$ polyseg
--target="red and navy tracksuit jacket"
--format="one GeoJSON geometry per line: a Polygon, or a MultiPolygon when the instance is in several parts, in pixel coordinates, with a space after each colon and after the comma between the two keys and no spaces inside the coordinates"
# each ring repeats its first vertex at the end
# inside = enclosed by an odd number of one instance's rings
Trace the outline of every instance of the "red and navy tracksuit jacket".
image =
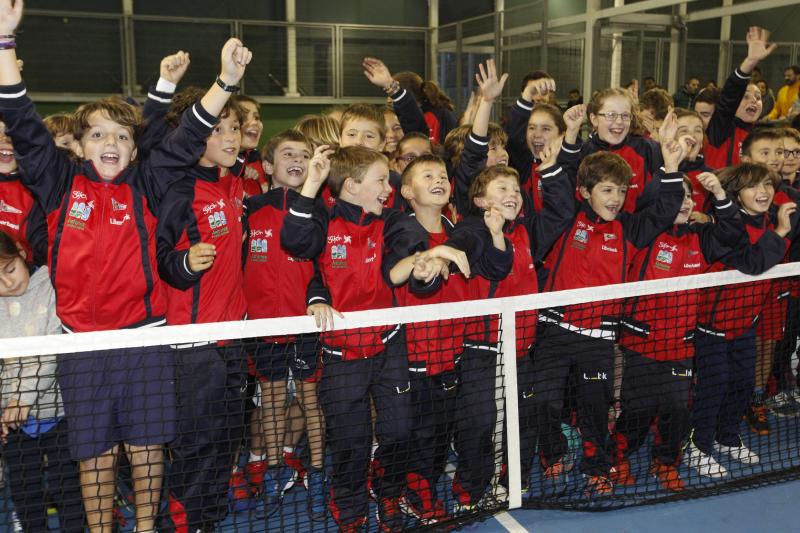
{"type": "MultiPolygon", "coordinates": [[[[628,281],[638,281],[669,278],[703,273],[708,270],[709,266],[729,253],[746,238],[743,224],[737,208],[729,198],[719,202],[714,198],[715,223],[675,225],[669,230],[659,235],[651,245],[636,254],[628,274],[628,281]]],[[[697,323],[698,290],[690,289],[684,291],[651,295],[634,298],[626,307],[622,325],[620,345],[645,357],[659,361],[683,360],[694,356],[693,341],[697,323]]]]}
{"type": "Polygon", "coordinates": [[[404,133],[418,132],[430,137],[430,128],[422,111],[411,93],[401,88],[398,92],[390,96],[392,100],[392,108],[397,116],[404,133]]]}
{"type": "MultiPolygon", "coordinates": [[[[466,320],[462,319],[447,319],[420,323],[408,324],[406,328],[406,343],[410,370],[432,376],[455,370],[455,358],[463,349],[466,320]]],[[[394,289],[394,297],[398,306],[409,306],[464,301],[470,299],[468,279],[451,264],[448,280],[437,277],[427,284],[410,277],[408,282],[394,289]]],[[[442,214],[441,218],[443,229],[442,233],[429,233],[427,243],[421,243],[421,250],[433,248],[446,243],[454,228],[453,223],[442,214]]],[[[413,213],[408,216],[416,221],[413,213]]],[[[420,224],[420,231],[424,231],[420,224]]]]}
{"type": "Polygon", "coordinates": [[[202,167],[198,165],[187,172],[186,177],[173,185],[163,199],[158,220],[157,249],[159,272],[164,280],[169,284],[167,321],[171,325],[242,320],[247,309],[243,287],[242,260],[242,243],[243,229],[241,199],[231,195],[231,180],[219,177],[219,167],[202,167]],[[188,261],[189,247],[201,242],[216,246],[216,255],[212,267],[202,272],[195,272],[190,269],[188,261]]]}
{"type": "Polygon", "coordinates": [[[9,174],[0,174],[0,230],[8,234],[14,241],[19,242],[26,253],[27,261],[39,266],[47,263],[47,229],[43,210],[32,194],[23,184],[19,172],[14,172],[9,174]]]}
{"type": "Polygon", "coordinates": [[[700,153],[695,161],[683,160],[679,166],[679,171],[685,173],[692,183],[692,196],[694,203],[694,210],[705,213],[711,210],[713,196],[707,192],[697,178],[698,175],[704,172],[714,172],[714,170],[707,166],[703,155],[700,153]]]}
{"type": "Polygon", "coordinates": [[[719,169],[739,163],[742,142],[752,129],[753,125],[744,122],[735,116],[737,110],[749,84],[751,76],[743,74],[738,68],[727,78],[706,131],[706,140],[703,151],[706,165],[715,169],[719,169]]]}
{"type": "Polygon", "coordinates": [[[577,176],[577,169],[581,161],[586,157],[596,152],[603,151],[614,153],[622,157],[630,165],[632,172],[632,178],[622,210],[632,214],[637,208],[637,200],[641,195],[646,194],[646,188],[654,182],[653,178],[656,172],[663,166],[660,145],[651,139],[635,135],[628,135],[620,145],[610,145],[598,137],[597,132],[593,132],[584,144],[579,138],[576,144],[563,143],[561,152],[559,156],[559,163],[564,164],[565,168],[573,179],[577,176]]]}
{"type": "Polygon", "coordinates": [[[57,311],[67,331],[94,331],[163,324],[166,307],[165,291],[157,272],[156,257],[156,213],[163,195],[171,184],[185,174],[187,168],[202,156],[208,136],[216,119],[197,104],[182,118],[181,126],[166,136],[150,152],[147,158],[130,165],[111,181],[105,181],[97,173],[91,161],[75,162],[63,151],[57,148],[26,94],[24,84],[0,87],[0,111],[14,144],[24,183],[41,203],[47,217],[48,235],[48,265],[57,296],[57,311]]]}
{"type": "MultiPolygon", "coordinates": [[[[608,222],[599,217],[585,201],[580,204],[571,226],[556,243],[544,263],[550,274],[545,290],[555,291],[621,283],[626,282],[628,269],[637,250],[648,246],[657,236],[672,225],[681,205],[684,193],[682,175],[678,173],[667,174],[659,170],[654,178],[660,190],[656,202],[635,213],[621,212],[615,220],[608,222]]],[[[598,338],[612,338],[617,329],[621,302],[612,300],[589,305],[577,305],[540,310],[540,321],[553,323],[567,329],[598,338]]]]}
{"type": "MultiPolygon", "coordinates": [[[[364,212],[361,207],[339,199],[329,212],[321,202],[299,195],[291,206],[281,228],[281,245],[292,255],[299,258],[316,259],[324,285],[330,293],[331,305],[340,311],[354,311],[392,307],[392,294],[384,255],[390,253],[386,244],[391,242],[401,250],[415,249],[416,243],[427,241],[427,235],[414,229],[411,219],[397,210],[385,210],[381,216],[364,212]]],[[[384,342],[399,332],[399,326],[379,326],[341,332],[326,332],[321,335],[323,350],[344,360],[371,358],[382,352],[384,342]]]]}
{"type": "Polygon", "coordinates": [[[446,108],[435,108],[428,104],[423,102],[422,107],[425,120],[429,128],[429,137],[432,143],[442,145],[444,142],[448,133],[458,125],[458,121],[452,111],[446,108]]]}
{"type": "MultiPolygon", "coordinates": [[[[473,299],[496,298],[538,293],[539,287],[536,264],[542,260],[554,243],[570,223],[569,211],[574,205],[572,184],[564,170],[557,167],[544,170],[542,178],[544,186],[545,208],[538,214],[533,213],[530,201],[523,200],[523,209],[517,220],[505,223],[504,234],[508,248],[506,252],[501,252],[495,248],[482,216],[473,213],[458,224],[447,244],[465,252],[475,275],[470,284],[473,299]],[[504,267],[508,260],[509,250],[511,255],[511,268],[504,267]]],[[[517,322],[517,359],[526,356],[535,336],[537,317],[536,311],[521,312],[517,322]]],[[[469,321],[466,336],[469,343],[481,348],[498,342],[499,329],[496,323],[490,326],[487,319],[469,321]]]]}
{"type": "Polygon", "coordinates": [[[243,182],[243,192],[249,197],[262,194],[262,185],[270,185],[263,169],[261,153],[256,149],[250,149],[240,152],[234,165],[230,170],[231,174],[240,178],[243,182]],[[258,173],[258,179],[245,179],[244,174],[246,168],[250,168],[254,170],[258,173]]]}
{"type": "MultiPolygon", "coordinates": [[[[706,334],[733,340],[755,326],[763,309],[771,284],[769,280],[736,284],[709,288],[701,291],[698,314],[698,331],[706,334]]],[[[792,216],[792,229],[787,238],[782,238],[773,231],[773,221],[777,210],[772,206],[770,213],[753,216],[742,210],[740,214],[745,224],[748,240],[746,244],[742,243],[720,261],[712,265],[710,271],[720,271],[734,268],[746,274],[759,275],[782,261],[792,240],[797,235],[799,212],[792,216]]]]}
{"type": "Polygon", "coordinates": [[[507,149],[511,166],[516,169],[519,174],[521,187],[533,201],[533,210],[538,213],[543,208],[543,198],[540,174],[537,169],[541,162],[531,153],[526,141],[527,127],[534,104],[522,98],[518,98],[515,105],[511,106],[504,120],[503,127],[508,137],[507,149]]]}

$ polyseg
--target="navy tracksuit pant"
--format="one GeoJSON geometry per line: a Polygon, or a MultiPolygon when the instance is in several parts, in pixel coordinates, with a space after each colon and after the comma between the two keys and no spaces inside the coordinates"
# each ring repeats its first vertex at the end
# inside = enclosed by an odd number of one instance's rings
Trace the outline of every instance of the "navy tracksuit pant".
{"type": "Polygon", "coordinates": [[[45,496],[46,492],[58,510],[59,531],[67,533],[83,533],[85,528],[84,511],[81,495],[78,463],[71,459],[67,441],[66,420],[61,420],[55,427],[35,438],[29,436],[21,430],[9,430],[3,452],[8,470],[8,482],[16,513],[25,532],[43,532],[48,530],[48,518],[47,514],[48,500],[45,496]]]}
{"type": "Polygon", "coordinates": [[[658,416],[658,429],[661,441],[653,445],[652,456],[663,464],[673,464],[678,460],[684,439],[688,436],[690,414],[688,404],[689,396],[692,380],[692,359],[669,361],[660,361],[646,357],[634,352],[626,351],[621,394],[621,413],[616,423],[615,439],[618,457],[626,457],[639,449],[647,437],[653,419],[658,416]]]}
{"type": "Polygon", "coordinates": [[[169,445],[172,462],[166,481],[173,501],[170,507],[173,523],[179,520],[174,514],[184,512],[189,532],[219,522],[227,515],[227,492],[234,457],[244,435],[244,403],[246,387],[246,361],[240,345],[220,346],[211,345],[197,348],[175,350],[178,430],[176,439],[169,445]]]}
{"type": "Polygon", "coordinates": [[[409,437],[411,429],[411,390],[404,336],[401,331],[386,343],[384,351],[370,358],[344,361],[323,348],[323,371],[318,390],[319,398],[326,421],[327,443],[330,453],[332,466],[330,507],[336,521],[341,524],[349,524],[366,516],[368,508],[367,476],[372,444],[372,428],[370,397],[374,400],[377,413],[375,429],[380,447],[375,451],[376,470],[373,480],[373,489],[379,498],[397,498],[402,494],[409,457],[409,437]]]}
{"type": "Polygon", "coordinates": [[[743,415],[750,399],[754,388],[756,353],[754,330],[749,330],[739,337],[729,341],[724,338],[698,332],[695,339],[697,380],[695,388],[691,419],[693,428],[692,442],[704,453],[710,453],[715,440],[722,445],[735,447],[741,444],[739,429],[743,415]]]}

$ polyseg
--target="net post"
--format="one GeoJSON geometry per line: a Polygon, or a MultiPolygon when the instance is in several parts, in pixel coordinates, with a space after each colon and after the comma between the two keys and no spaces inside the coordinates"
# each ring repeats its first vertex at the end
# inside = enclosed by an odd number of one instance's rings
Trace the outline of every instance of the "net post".
{"type": "MultiPolygon", "coordinates": [[[[514,308],[501,312],[501,349],[497,354],[499,370],[497,379],[501,381],[496,384],[498,413],[504,412],[506,435],[508,485],[508,503],[509,509],[520,508],[522,504],[521,497],[521,475],[519,419],[517,385],[516,344],[516,320],[514,308]],[[499,397],[501,393],[505,398],[499,397]]],[[[497,435],[502,435],[502,422],[498,418],[497,435]]],[[[500,446],[502,446],[502,439],[498,439],[500,446]]]]}

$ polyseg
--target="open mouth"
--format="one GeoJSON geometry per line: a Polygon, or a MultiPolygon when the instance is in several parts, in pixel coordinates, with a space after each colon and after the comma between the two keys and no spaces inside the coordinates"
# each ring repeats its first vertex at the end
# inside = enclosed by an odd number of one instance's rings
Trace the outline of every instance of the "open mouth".
{"type": "Polygon", "coordinates": [[[118,163],[120,158],[119,154],[113,153],[103,153],[100,158],[104,164],[114,165],[118,163]]]}
{"type": "Polygon", "coordinates": [[[606,206],[606,210],[611,214],[615,216],[618,214],[619,210],[619,206],[618,205],[614,205],[612,206],[606,206]]]}
{"type": "Polygon", "coordinates": [[[746,107],[746,112],[750,114],[756,114],[758,113],[758,109],[757,106],[751,105],[746,107]]]}
{"type": "Polygon", "coordinates": [[[514,200],[507,200],[502,203],[502,207],[509,209],[516,210],[518,206],[518,203],[514,200]]]}
{"type": "Polygon", "coordinates": [[[533,142],[532,145],[534,151],[538,152],[540,151],[544,148],[545,144],[546,143],[540,142],[533,142]]]}
{"type": "Polygon", "coordinates": [[[294,177],[299,177],[303,175],[304,174],[304,170],[302,167],[298,166],[292,166],[287,168],[287,174],[294,177]]]}
{"type": "Polygon", "coordinates": [[[252,138],[257,138],[261,135],[259,131],[256,127],[255,129],[248,129],[244,131],[245,135],[252,138]]]}
{"type": "Polygon", "coordinates": [[[496,165],[501,165],[506,166],[508,163],[508,159],[506,158],[505,158],[498,160],[496,163],[496,165]]]}
{"type": "Polygon", "coordinates": [[[224,148],[223,151],[224,152],[228,155],[236,155],[238,154],[238,150],[236,148],[232,147],[227,147],[229,148],[224,148]]]}
{"type": "Polygon", "coordinates": [[[613,135],[616,136],[621,136],[625,133],[625,129],[623,128],[613,128],[608,131],[613,135]]]}
{"type": "Polygon", "coordinates": [[[14,159],[14,155],[13,150],[4,149],[0,149],[0,162],[7,163],[11,163],[14,159]]]}
{"type": "Polygon", "coordinates": [[[430,194],[437,195],[437,196],[446,194],[446,191],[444,187],[440,186],[435,186],[429,190],[430,194]]]}
{"type": "Polygon", "coordinates": [[[771,202],[771,200],[767,197],[758,197],[756,198],[755,199],[755,203],[760,207],[764,209],[768,208],[771,202]]]}

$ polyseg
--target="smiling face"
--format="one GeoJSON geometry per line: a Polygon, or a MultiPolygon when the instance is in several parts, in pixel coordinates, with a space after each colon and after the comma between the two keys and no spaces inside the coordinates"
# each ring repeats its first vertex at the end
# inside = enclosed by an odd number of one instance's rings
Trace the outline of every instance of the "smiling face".
{"type": "Polygon", "coordinates": [[[781,172],[784,177],[794,180],[797,172],[800,168],[800,143],[792,137],[783,137],[784,155],[784,160],[781,172]]]}
{"type": "Polygon", "coordinates": [[[355,117],[348,120],[343,124],[341,134],[341,147],[354,146],[363,146],[378,151],[383,151],[385,142],[382,138],[381,132],[378,124],[371,120],[359,117],[355,117]]]}
{"type": "Polygon", "coordinates": [[[243,100],[238,103],[245,113],[244,123],[242,125],[242,137],[241,148],[245,150],[255,149],[258,145],[263,129],[263,125],[258,108],[255,103],[245,100],[243,100]]]}
{"type": "Polygon", "coordinates": [[[610,180],[605,179],[600,181],[589,191],[583,185],[578,189],[582,197],[587,200],[592,209],[604,220],[609,222],[615,220],[623,206],[628,188],[628,185],[619,185],[610,180]]]}
{"type": "Polygon", "coordinates": [[[678,126],[675,139],[680,142],[686,154],[685,159],[692,161],[696,160],[703,146],[704,134],[703,121],[695,116],[688,115],[677,119],[678,126]]]}
{"type": "Polygon", "coordinates": [[[297,189],[301,187],[307,176],[308,162],[312,156],[308,146],[304,142],[290,141],[284,141],[277,146],[273,154],[274,163],[270,164],[268,161],[264,160],[264,169],[266,173],[272,176],[272,182],[275,187],[283,187],[293,189],[297,189]]]}
{"type": "Polygon", "coordinates": [[[735,116],[746,123],[752,124],[756,122],[760,116],[763,106],[761,98],[761,92],[756,85],[751,83],[747,87],[745,94],[740,102],[737,110],[735,116]]]}
{"type": "Polygon", "coordinates": [[[200,166],[211,167],[216,166],[222,168],[229,168],[235,164],[237,156],[240,150],[242,137],[240,123],[235,113],[229,112],[225,117],[221,118],[219,122],[212,131],[211,135],[207,138],[205,151],[199,162],[200,166]]]}
{"type": "Polygon", "coordinates": [[[622,96],[613,95],[606,98],[597,114],[591,113],[589,118],[600,139],[612,145],[617,145],[622,143],[630,131],[631,119],[631,107],[630,100],[622,96]],[[616,116],[613,122],[606,114],[615,114],[616,116]]]}
{"type": "Polygon", "coordinates": [[[136,155],[136,149],[134,143],[132,130],[112,120],[101,109],[91,113],[87,119],[88,127],[80,139],[80,145],[85,159],[92,162],[100,177],[106,180],[112,180],[129,165],[136,155]]]}
{"type": "Polygon", "coordinates": [[[526,142],[529,149],[534,156],[539,158],[542,151],[545,146],[557,138],[560,134],[558,127],[550,114],[543,111],[536,111],[531,114],[528,124],[526,134],[526,142]]]}
{"type": "Polygon", "coordinates": [[[519,183],[516,177],[512,175],[499,175],[487,184],[484,194],[474,198],[475,205],[481,209],[486,210],[493,206],[499,208],[504,219],[510,221],[517,218],[521,209],[523,200],[519,183]]]}
{"type": "Polygon", "coordinates": [[[362,180],[358,182],[351,178],[347,178],[343,184],[342,199],[359,206],[366,212],[379,216],[382,212],[385,203],[392,191],[389,181],[389,167],[384,161],[375,161],[367,170],[362,180]]]}
{"type": "Polygon", "coordinates": [[[431,154],[431,142],[425,139],[410,138],[403,143],[399,153],[395,157],[392,161],[394,170],[401,174],[410,163],[419,156],[426,154],[431,154]]]}
{"type": "Polygon", "coordinates": [[[385,145],[383,151],[387,153],[393,153],[397,148],[397,144],[404,137],[404,132],[397,116],[394,112],[388,110],[384,112],[384,118],[386,123],[385,136],[385,145]]]}
{"type": "Polygon", "coordinates": [[[784,160],[784,145],[782,139],[774,139],[764,138],[753,141],[750,146],[748,155],[742,155],[742,161],[747,161],[766,164],[773,172],[780,173],[784,160]]]}
{"type": "Polygon", "coordinates": [[[703,127],[704,131],[707,129],[711,118],[715,110],[715,105],[711,103],[701,102],[696,102],[694,105],[694,110],[699,114],[701,118],[703,123],[703,127]]]}
{"type": "Polygon", "coordinates": [[[10,137],[5,132],[5,124],[0,121],[0,173],[5,174],[9,174],[17,170],[17,163],[14,155],[12,142],[10,137]]]}
{"type": "Polygon", "coordinates": [[[772,181],[767,177],[755,186],[747,187],[740,190],[738,194],[738,200],[743,209],[750,215],[756,215],[765,213],[768,211],[774,197],[775,190],[772,181]]]}
{"type": "Polygon", "coordinates": [[[690,217],[694,206],[694,202],[691,188],[685,181],[683,185],[684,189],[684,198],[679,212],[675,219],[674,224],[679,225],[688,223],[690,217]]]}
{"type": "Polygon", "coordinates": [[[30,276],[29,272],[22,255],[11,258],[0,258],[0,297],[17,297],[23,295],[28,288],[30,276]]]}
{"type": "Polygon", "coordinates": [[[505,145],[500,142],[490,140],[486,166],[489,167],[499,165],[508,165],[508,153],[505,148],[505,145]]]}
{"type": "Polygon", "coordinates": [[[417,206],[442,208],[447,205],[450,197],[451,188],[445,165],[434,162],[420,162],[411,170],[413,174],[409,183],[403,185],[401,189],[402,196],[410,203],[413,209],[417,206]]]}

